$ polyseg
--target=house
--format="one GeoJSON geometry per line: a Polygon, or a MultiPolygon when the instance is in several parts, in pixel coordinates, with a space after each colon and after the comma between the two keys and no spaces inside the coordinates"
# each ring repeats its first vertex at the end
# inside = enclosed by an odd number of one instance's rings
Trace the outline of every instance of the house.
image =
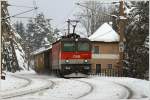
{"type": "Polygon", "coordinates": [[[112,28],[109,24],[105,23],[97,29],[89,38],[91,40],[92,46],[92,58],[91,62],[92,66],[92,73],[96,74],[99,73],[109,74],[111,76],[113,74],[118,74],[119,68],[118,69],[117,65],[119,61],[119,36],[112,28]]]}

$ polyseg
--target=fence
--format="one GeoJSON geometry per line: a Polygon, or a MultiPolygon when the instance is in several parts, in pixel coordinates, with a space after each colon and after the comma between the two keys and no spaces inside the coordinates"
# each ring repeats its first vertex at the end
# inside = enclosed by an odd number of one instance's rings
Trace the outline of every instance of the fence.
{"type": "Polygon", "coordinates": [[[113,77],[111,76],[116,77],[122,77],[123,76],[122,71],[121,71],[117,69],[102,69],[100,73],[91,73],[90,76],[96,76],[94,75],[99,76],[110,76],[113,77]]]}

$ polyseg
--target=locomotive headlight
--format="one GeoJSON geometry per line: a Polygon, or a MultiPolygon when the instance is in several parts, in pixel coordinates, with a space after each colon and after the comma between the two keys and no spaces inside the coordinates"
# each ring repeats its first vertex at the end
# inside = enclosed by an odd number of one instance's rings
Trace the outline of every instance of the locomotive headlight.
{"type": "Polygon", "coordinates": [[[69,60],[65,60],[66,63],[69,63],[69,60]]]}
{"type": "Polygon", "coordinates": [[[85,63],[89,62],[87,61],[89,60],[84,60],[85,63]]]}
{"type": "Polygon", "coordinates": [[[75,41],[77,42],[78,40],[76,37],[75,41]]]}

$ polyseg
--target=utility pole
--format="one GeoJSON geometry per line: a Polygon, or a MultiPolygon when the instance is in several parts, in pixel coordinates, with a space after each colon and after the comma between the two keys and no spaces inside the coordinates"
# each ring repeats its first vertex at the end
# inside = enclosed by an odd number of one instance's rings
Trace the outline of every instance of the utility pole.
{"type": "Polygon", "coordinates": [[[68,34],[70,34],[70,20],[69,18],[67,22],[68,24],[68,34]]]}
{"type": "Polygon", "coordinates": [[[125,39],[124,35],[125,27],[125,23],[127,18],[125,16],[124,11],[124,7],[123,9],[124,5],[124,1],[122,0],[120,1],[120,5],[119,10],[120,8],[119,15],[119,25],[118,32],[120,36],[119,47],[119,64],[118,68],[119,66],[119,70],[122,74],[123,65],[124,53],[124,45],[125,39]]]}
{"type": "Polygon", "coordinates": [[[2,62],[1,57],[2,59],[1,55],[1,51],[2,53],[1,48],[2,48],[1,41],[1,8],[2,10],[1,5],[1,0],[0,3],[0,76],[2,80],[2,64],[1,60],[2,62]]]}

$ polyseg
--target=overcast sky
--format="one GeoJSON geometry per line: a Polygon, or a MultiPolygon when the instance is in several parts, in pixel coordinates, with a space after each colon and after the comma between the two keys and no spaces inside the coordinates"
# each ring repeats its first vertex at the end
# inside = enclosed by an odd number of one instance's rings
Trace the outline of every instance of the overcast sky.
{"type": "MultiPolygon", "coordinates": [[[[33,8],[33,1],[36,1],[36,4],[39,8],[37,12],[39,12],[37,13],[43,12],[46,17],[46,18],[50,18],[53,19],[52,22],[53,25],[57,27],[58,25],[59,27],[63,25],[65,21],[69,18],[74,14],[78,7],[78,6],[74,4],[78,2],[88,1],[86,0],[8,0],[11,5],[26,6],[32,6],[33,8]]],[[[12,6],[11,7],[10,5],[9,10],[10,15],[12,15],[28,10],[32,9],[30,8],[24,8],[12,6]]],[[[35,15],[35,11],[34,11],[27,13],[20,16],[26,17],[24,16],[29,17],[33,17],[35,15]]],[[[105,2],[120,1],[118,0],[97,0],[95,1],[105,2]]],[[[15,19],[14,21],[14,17],[12,20],[13,22],[17,20],[20,20],[26,22],[25,19],[15,19]]],[[[124,1],[128,1],[130,0],[126,0],[124,1]]]]}
{"type": "MultiPolygon", "coordinates": [[[[36,5],[40,8],[37,11],[38,13],[43,12],[46,17],[47,18],[51,18],[52,20],[53,18],[52,23],[56,25],[53,26],[59,26],[65,22],[72,14],[73,16],[73,10],[74,12],[77,7],[75,4],[75,2],[81,1],[79,0],[34,0],[36,1],[36,5]]],[[[33,0],[9,0],[9,2],[11,5],[24,6],[33,6],[33,0]]],[[[13,15],[18,13],[21,12],[31,9],[32,8],[24,8],[20,7],[10,6],[9,9],[10,15],[13,15]]],[[[35,15],[35,11],[30,12],[19,16],[28,17],[33,17],[35,15]]],[[[25,19],[16,19],[18,20],[25,21],[25,19]]],[[[14,17],[12,20],[13,22],[17,20],[15,19],[14,21],[14,17]]]]}
{"type": "MultiPolygon", "coordinates": [[[[43,12],[46,17],[47,18],[54,19],[51,21],[52,25],[52,26],[64,29],[66,25],[65,21],[69,18],[72,19],[73,17],[73,13],[74,15],[77,10],[79,10],[79,6],[75,5],[75,3],[80,2],[86,1],[84,0],[8,0],[9,2],[9,4],[19,6],[29,6],[33,7],[33,1],[36,1],[36,5],[40,8],[37,11],[38,13],[43,12]]],[[[25,8],[19,7],[11,6],[10,5],[9,10],[10,15],[14,15],[24,11],[30,10],[32,8],[25,8]]],[[[21,17],[34,17],[36,13],[37,12],[33,11],[22,15],[19,16],[21,17]]],[[[25,23],[26,23],[28,19],[24,19],[12,18],[12,22],[15,22],[16,20],[23,21],[25,23]]],[[[117,0],[99,0],[101,2],[106,2],[115,1],[119,1],[117,0]]],[[[80,25],[79,27],[81,28],[80,25]]],[[[84,30],[83,27],[82,29],[84,30]]],[[[97,1],[99,1],[97,0],[95,0],[97,1]]]]}
{"type": "MultiPolygon", "coordinates": [[[[39,12],[43,12],[47,18],[52,18],[54,23],[59,24],[61,24],[71,16],[78,7],[75,3],[83,1],[84,1],[86,0],[34,0],[35,1],[36,1],[36,5],[39,7],[38,12],[39,14],[39,12]]],[[[13,0],[8,0],[11,5],[29,6],[33,6],[33,0],[13,0]]],[[[9,9],[10,14],[13,15],[20,12],[28,10],[30,8],[24,8],[12,6],[10,6],[9,9]]],[[[24,14],[21,16],[26,16],[31,17],[33,16],[33,12],[31,12],[29,13],[24,14]]],[[[110,1],[117,1],[115,0],[98,0],[102,2],[107,1],[107,2],[110,1]]]]}
{"type": "MultiPolygon", "coordinates": [[[[36,3],[36,7],[37,6],[40,8],[36,11],[38,12],[33,11],[22,15],[19,16],[21,17],[33,17],[37,14],[35,13],[44,13],[45,17],[49,19],[52,19],[51,24],[53,28],[57,28],[61,30],[61,31],[67,28],[67,23],[64,21],[67,21],[68,18],[72,19],[76,19],[72,16],[78,12],[80,7],[74,4],[78,2],[88,1],[90,0],[8,0],[10,5],[15,5],[13,6],[9,6],[9,10],[10,16],[17,14],[24,11],[30,10],[32,8],[28,8],[16,7],[15,6],[28,6],[34,7],[33,5],[33,1],[37,2],[36,3]]],[[[30,19],[24,19],[13,18],[11,19],[13,23],[18,20],[19,21],[24,21],[22,22],[26,23],[28,22],[26,21],[30,19]]],[[[77,30],[78,28],[80,33],[82,29],[82,33],[86,33],[85,28],[78,24],[76,30],[77,30]]],[[[97,0],[95,1],[100,1],[101,3],[105,2],[109,3],[115,1],[121,1],[119,0],[97,0]]],[[[127,1],[133,1],[131,0],[124,0],[127,1]]],[[[141,0],[137,0],[135,1],[139,1],[141,0]]]]}

